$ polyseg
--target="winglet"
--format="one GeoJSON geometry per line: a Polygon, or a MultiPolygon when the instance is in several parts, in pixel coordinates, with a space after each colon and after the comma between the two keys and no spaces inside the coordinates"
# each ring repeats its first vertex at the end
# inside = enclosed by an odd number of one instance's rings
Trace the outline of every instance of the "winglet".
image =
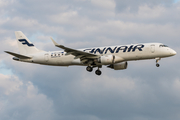
{"type": "Polygon", "coordinates": [[[53,40],[54,39],[50,37],[52,41],[56,47],[60,47],[60,48],[64,49],[64,46],[57,43],[53,40]]]}
{"type": "Polygon", "coordinates": [[[53,38],[50,37],[52,41],[55,46],[59,46],[59,44],[54,41],[53,38]]]}

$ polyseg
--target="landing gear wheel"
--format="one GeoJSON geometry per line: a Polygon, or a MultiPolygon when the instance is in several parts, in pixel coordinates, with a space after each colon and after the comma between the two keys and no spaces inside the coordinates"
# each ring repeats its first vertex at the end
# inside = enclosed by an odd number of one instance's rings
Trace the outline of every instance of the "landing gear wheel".
{"type": "Polygon", "coordinates": [[[161,65],[157,63],[156,66],[157,67],[159,67],[161,65]]]}
{"type": "Polygon", "coordinates": [[[103,73],[99,70],[97,70],[95,71],[96,75],[101,75],[103,73]]]}
{"type": "Polygon", "coordinates": [[[155,58],[156,60],[156,67],[159,67],[161,65],[157,62],[160,62],[158,61],[162,59],[160,58],[155,58]]]}
{"type": "Polygon", "coordinates": [[[87,66],[86,70],[90,72],[94,71],[92,70],[94,69],[90,66],[87,66]]]}

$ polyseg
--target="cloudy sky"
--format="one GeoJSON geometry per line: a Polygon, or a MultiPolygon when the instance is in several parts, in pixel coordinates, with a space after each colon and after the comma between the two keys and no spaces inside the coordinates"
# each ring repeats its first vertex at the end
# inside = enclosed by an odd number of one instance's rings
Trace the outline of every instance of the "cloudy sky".
{"type": "Polygon", "coordinates": [[[3,52],[8,51],[18,52],[14,31],[22,31],[34,44],[37,48],[48,51],[61,50],[54,46],[50,39],[51,36],[59,43],[74,48],[82,48],[100,46],[131,44],[132,43],[161,42],[168,45],[179,53],[180,37],[180,1],[178,0],[92,0],[4,0],[0,0],[0,84],[0,120],[180,120],[180,73],[179,54],[173,57],[160,60],[161,67],[156,69],[155,60],[137,61],[133,61],[129,62],[128,69],[121,71],[116,71],[103,67],[102,70],[103,74],[100,76],[87,72],[84,67],[72,66],[74,67],[61,67],[43,66],[34,64],[22,63],[12,60],[13,57],[3,52]]]}

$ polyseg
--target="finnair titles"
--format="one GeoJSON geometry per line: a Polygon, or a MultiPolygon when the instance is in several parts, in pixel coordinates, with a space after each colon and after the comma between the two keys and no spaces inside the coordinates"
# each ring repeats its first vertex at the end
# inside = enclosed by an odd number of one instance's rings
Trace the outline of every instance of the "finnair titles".
{"type": "Polygon", "coordinates": [[[92,48],[80,49],[75,49],[67,47],[60,45],[57,43],[51,38],[51,39],[55,46],[60,48],[64,50],[62,51],[58,51],[48,52],[41,50],[37,49],[32,42],[30,42],[28,38],[20,31],[16,31],[15,33],[20,53],[17,53],[6,51],[5,52],[14,56],[12,59],[17,61],[33,63],[45,65],[60,66],[70,66],[74,65],[87,66],[86,69],[87,71],[92,72],[94,68],[97,68],[96,72],[95,70],[96,75],[101,75],[101,73],[100,69],[104,65],[108,67],[109,68],[116,70],[122,70],[127,68],[128,64],[127,62],[130,61],[136,60],[155,59],[156,61],[156,66],[158,67],[160,66],[158,62],[162,59],[160,58],[170,57],[176,55],[176,52],[172,49],[168,47],[168,46],[161,43],[148,43],[140,44],[122,45],[103,47],[92,48]]]}
{"type": "MultiPolygon", "coordinates": [[[[112,53],[118,53],[122,50],[124,52],[132,52],[130,51],[135,52],[136,48],[137,49],[140,51],[142,51],[142,48],[145,46],[142,44],[140,45],[135,45],[137,46],[131,45],[130,47],[126,46],[114,47],[105,47],[101,50],[100,48],[86,49],[82,51],[95,54],[107,54],[109,51],[112,55],[112,53]]],[[[54,52],[52,53],[51,54],[52,59],[53,58],[55,57],[59,57],[65,52],[54,52]]]]}

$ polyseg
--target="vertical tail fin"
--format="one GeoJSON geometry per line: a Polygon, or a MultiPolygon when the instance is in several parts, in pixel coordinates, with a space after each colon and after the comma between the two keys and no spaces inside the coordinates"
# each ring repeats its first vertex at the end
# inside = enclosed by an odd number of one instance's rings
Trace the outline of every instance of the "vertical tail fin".
{"type": "Polygon", "coordinates": [[[33,44],[34,43],[31,43],[27,37],[20,31],[15,31],[15,33],[18,45],[20,53],[21,54],[28,55],[26,54],[31,54],[36,53],[41,51],[37,49],[33,44]]]}

